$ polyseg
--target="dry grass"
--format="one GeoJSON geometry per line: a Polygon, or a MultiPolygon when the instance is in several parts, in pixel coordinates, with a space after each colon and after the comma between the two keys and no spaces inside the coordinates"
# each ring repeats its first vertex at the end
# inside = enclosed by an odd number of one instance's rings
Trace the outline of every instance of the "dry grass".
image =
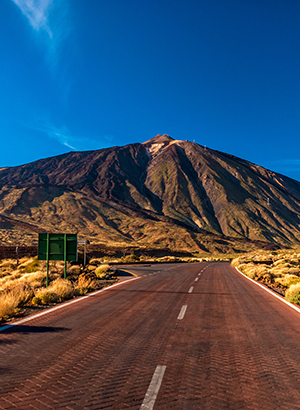
{"type": "Polygon", "coordinates": [[[0,294],[0,318],[4,318],[13,314],[19,303],[19,299],[18,296],[11,292],[6,292],[8,293],[4,293],[0,294]]]}
{"type": "Polygon", "coordinates": [[[4,290],[0,294],[0,318],[10,315],[14,313],[17,307],[21,306],[28,302],[34,295],[34,290],[25,282],[20,281],[16,283],[11,283],[6,286],[4,290]]]}
{"type": "Polygon", "coordinates": [[[296,283],[298,284],[291,285],[289,289],[287,291],[285,295],[285,299],[291,303],[300,304],[300,283],[296,283]]]}
{"type": "MultiPolygon", "coordinates": [[[[290,290],[295,286],[300,283],[300,255],[299,250],[287,250],[285,251],[281,250],[276,252],[271,252],[264,251],[247,254],[241,256],[232,261],[232,266],[236,267],[243,273],[252,279],[258,280],[271,285],[272,287],[279,288],[288,295],[290,290]]],[[[296,295],[293,300],[298,300],[296,295]]],[[[296,301],[295,303],[300,303],[296,301]]]]}
{"type": "Polygon", "coordinates": [[[105,264],[97,267],[95,271],[96,276],[100,279],[104,279],[109,271],[110,271],[110,265],[106,264],[105,264]]]}
{"type": "Polygon", "coordinates": [[[69,280],[65,279],[58,278],[52,282],[48,288],[42,288],[38,290],[32,300],[32,304],[46,304],[51,303],[60,302],[64,300],[72,298],[74,294],[74,289],[72,284],[69,280]]]}

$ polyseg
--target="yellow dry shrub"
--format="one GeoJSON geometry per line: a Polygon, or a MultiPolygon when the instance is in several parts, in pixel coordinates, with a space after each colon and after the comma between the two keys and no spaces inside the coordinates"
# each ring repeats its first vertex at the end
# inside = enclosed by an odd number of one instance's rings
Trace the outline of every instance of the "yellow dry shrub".
{"type": "Polygon", "coordinates": [[[285,298],[288,301],[292,303],[299,304],[300,304],[300,283],[298,283],[294,285],[291,285],[289,289],[286,291],[285,298]]]}
{"type": "Polygon", "coordinates": [[[10,292],[6,293],[7,292],[4,292],[0,294],[0,318],[11,315],[13,314],[19,303],[19,298],[14,294],[10,292]]]}
{"type": "Polygon", "coordinates": [[[231,265],[234,267],[239,267],[237,266],[241,265],[241,258],[236,258],[232,260],[231,265]]]}
{"type": "Polygon", "coordinates": [[[42,286],[45,283],[46,277],[45,273],[40,271],[36,271],[38,272],[28,273],[23,275],[22,280],[23,280],[30,284],[33,288],[37,288],[42,286]]]}
{"type": "Polygon", "coordinates": [[[288,275],[284,275],[281,277],[275,278],[275,282],[287,287],[289,287],[291,283],[292,283],[298,280],[300,281],[300,278],[298,276],[292,275],[286,274],[288,275]]]}
{"type": "Polygon", "coordinates": [[[288,264],[288,261],[286,259],[282,259],[281,257],[281,259],[274,261],[273,264],[274,267],[280,265],[286,266],[284,265],[288,264]]]}
{"type": "Polygon", "coordinates": [[[57,294],[60,299],[69,299],[73,296],[74,292],[74,289],[72,284],[70,281],[66,279],[59,278],[53,281],[48,289],[57,294]]]}
{"type": "Polygon", "coordinates": [[[89,292],[95,290],[97,287],[97,285],[93,279],[89,278],[88,278],[84,275],[80,275],[78,279],[78,283],[76,289],[79,293],[79,294],[84,295],[89,292]]]}
{"type": "Polygon", "coordinates": [[[104,278],[106,275],[110,270],[110,266],[107,264],[103,264],[105,265],[101,265],[96,268],[95,273],[98,278],[104,278]]]}
{"type": "Polygon", "coordinates": [[[4,289],[0,294],[0,317],[11,315],[15,310],[18,306],[22,305],[27,302],[33,297],[34,293],[33,289],[27,283],[20,281],[16,282],[12,282],[8,283],[4,289]]]}
{"type": "Polygon", "coordinates": [[[270,271],[271,273],[276,276],[291,275],[291,274],[294,275],[299,273],[299,270],[296,268],[291,267],[287,266],[283,267],[281,265],[271,268],[270,271]]]}
{"type": "Polygon", "coordinates": [[[39,289],[32,300],[33,304],[41,304],[54,303],[68,299],[70,299],[74,294],[74,289],[72,283],[68,280],[59,278],[55,280],[46,288],[39,289]]]}

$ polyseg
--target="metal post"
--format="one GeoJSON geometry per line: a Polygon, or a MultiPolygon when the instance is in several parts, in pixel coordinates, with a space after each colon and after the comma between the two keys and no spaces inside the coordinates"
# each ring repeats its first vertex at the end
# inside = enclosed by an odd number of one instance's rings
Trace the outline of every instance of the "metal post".
{"type": "Polygon", "coordinates": [[[86,248],[87,242],[85,239],[84,246],[84,268],[86,265],[86,248]]]}
{"type": "Polygon", "coordinates": [[[68,278],[67,277],[67,234],[64,234],[64,279],[68,278]]]}
{"type": "Polygon", "coordinates": [[[48,287],[49,281],[49,259],[50,243],[50,235],[51,234],[47,233],[47,242],[46,259],[47,268],[46,279],[46,287],[48,287]]]}

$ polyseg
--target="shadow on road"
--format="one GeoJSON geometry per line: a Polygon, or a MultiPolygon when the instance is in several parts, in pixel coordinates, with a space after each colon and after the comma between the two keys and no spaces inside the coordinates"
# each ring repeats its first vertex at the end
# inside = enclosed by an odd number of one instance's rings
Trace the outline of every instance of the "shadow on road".
{"type": "Polygon", "coordinates": [[[8,327],[3,331],[7,334],[8,333],[18,333],[22,334],[35,333],[40,333],[57,332],[68,331],[72,329],[61,327],[54,327],[38,326],[18,325],[8,325],[8,327]]]}

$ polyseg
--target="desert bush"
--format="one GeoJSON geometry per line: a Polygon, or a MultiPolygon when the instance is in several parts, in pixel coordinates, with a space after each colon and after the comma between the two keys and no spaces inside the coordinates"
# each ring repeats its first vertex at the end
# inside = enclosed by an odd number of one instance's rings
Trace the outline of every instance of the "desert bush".
{"type": "Polygon", "coordinates": [[[38,257],[36,256],[31,263],[28,264],[24,267],[23,272],[28,273],[30,273],[38,271],[39,267],[39,264],[38,257]]]}
{"type": "Polygon", "coordinates": [[[297,283],[300,282],[300,278],[294,275],[282,275],[282,277],[279,277],[275,278],[275,282],[281,284],[282,286],[289,287],[292,285],[297,283]]]}
{"type": "Polygon", "coordinates": [[[237,267],[243,263],[245,261],[240,260],[242,259],[238,257],[238,258],[233,259],[231,263],[231,264],[233,267],[237,267]]]}
{"type": "Polygon", "coordinates": [[[97,286],[94,280],[91,278],[86,277],[84,274],[81,274],[78,279],[78,283],[76,287],[76,290],[80,295],[84,295],[89,292],[95,290],[97,286]]]}
{"type": "Polygon", "coordinates": [[[0,317],[11,315],[15,310],[19,306],[21,306],[28,302],[34,295],[34,292],[30,285],[25,282],[12,282],[8,283],[4,289],[0,294],[0,317]]]}
{"type": "Polygon", "coordinates": [[[127,262],[134,262],[139,261],[139,257],[132,253],[131,255],[126,255],[124,261],[127,262]]]}
{"type": "Polygon", "coordinates": [[[74,265],[70,267],[69,272],[71,274],[76,275],[80,275],[81,271],[81,267],[78,265],[74,265]]]}
{"type": "Polygon", "coordinates": [[[71,282],[69,280],[58,278],[51,282],[49,288],[43,288],[38,290],[32,300],[32,304],[41,304],[54,303],[69,299],[74,295],[74,289],[71,282]]]}
{"type": "Polygon", "coordinates": [[[42,304],[55,303],[59,301],[59,298],[57,294],[49,289],[50,288],[42,288],[44,289],[40,289],[33,298],[32,301],[33,304],[38,304],[36,305],[42,304]]]}
{"type": "Polygon", "coordinates": [[[286,292],[285,297],[286,300],[292,303],[299,304],[300,304],[300,283],[298,283],[291,286],[290,287],[286,292]]]}
{"type": "Polygon", "coordinates": [[[30,284],[33,289],[38,288],[43,286],[44,285],[45,285],[46,280],[46,276],[44,272],[38,271],[37,272],[25,274],[22,276],[22,280],[30,284]]]}
{"type": "Polygon", "coordinates": [[[110,266],[107,264],[103,265],[100,265],[100,266],[96,268],[95,273],[96,276],[101,279],[106,277],[106,275],[110,270],[110,266]]]}
{"type": "Polygon", "coordinates": [[[92,258],[89,262],[90,265],[96,265],[96,266],[100,264],[101,264],[101,259],[97,258],[92,258]]]}
{"type": "Polygon", "coordinates": [[[72,284],[69,280],[60,278],[58,278],[52,282],[48,288],[48,290],[49,290],[57,294],[60,300],[71,299],[74,293],[74,289],[72,284]]]}
{"type": "Polygon", "coordinates": [[[14,294],[15,293],[7,292],[2,292],[0,295],[0,318],[4,318],[6,316],[13,314],[19,303],[19,297],[14,294]]]}

